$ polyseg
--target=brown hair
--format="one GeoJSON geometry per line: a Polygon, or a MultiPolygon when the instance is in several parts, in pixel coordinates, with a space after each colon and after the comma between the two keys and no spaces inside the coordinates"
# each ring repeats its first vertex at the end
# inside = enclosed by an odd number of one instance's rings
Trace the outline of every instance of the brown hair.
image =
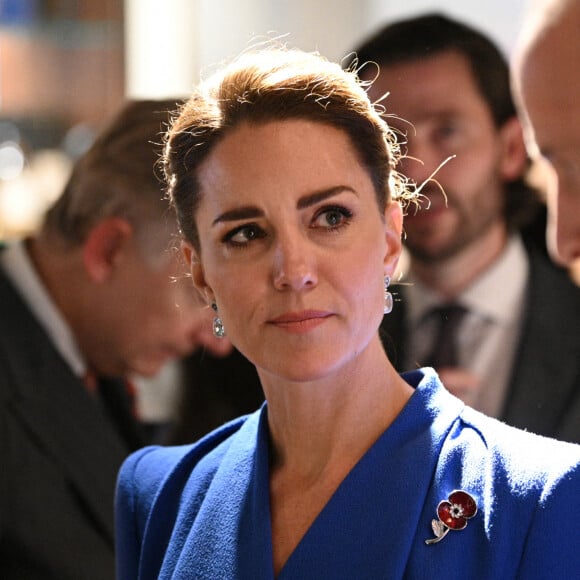
{"type": "Polygon", "coordinates": [[[151,225],[158,226],[156,233],[162,228],[176,231],[175,218],[164,198],[162,178],[156,174],[155,165],[162,151],[162,137],[168,126],[170,114],[179,104],[176,99],[168,100],[135,100],[126,102],[101,133],[90,148],[77,162],[62,194],[46,214],[43,226],[43,233],[57,236],[69,244],[82,244],[93,224],[110,216],[122,217],[131,223],[141,238],[152,237],[151,225]]]}
{"type": "Polygon", "coordinates": [[[259,123],[290,119],[306,119],[330,125],[345,131],[373,182],[379,207],[384,208],[392,196],[397,199],[406,196],[404,182],[394,169],[399,155],[397,142],[391,130],[370,102],[363,86],[354,73],[348,71],[316,54],[278,47],[248,51],[200,85],[183,107],[174,121],[167,136],[164,158],[164,167],[171,200],[176,210],[182,234],[197,247],[200,245],[194,217],[200,200],[200,185],[196,179],[199,166],[223,137],[242,122],[259,123]]]}

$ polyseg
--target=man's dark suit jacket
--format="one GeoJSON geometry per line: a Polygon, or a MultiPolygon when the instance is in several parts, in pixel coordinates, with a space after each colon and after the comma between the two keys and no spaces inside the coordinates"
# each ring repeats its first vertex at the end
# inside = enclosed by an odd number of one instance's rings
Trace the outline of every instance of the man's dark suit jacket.
{"type": "Polygon", "coordinates": [[[4,274],[0,269],[0,579],[108,580],[114,578],[113,502],[117,471],[126,455],[140,444],[139,433],[129,410],[125,391],[119,381],[107,381],[109,394],[117,397],[116,402],[108,399],[114,420],[101,402],[92,397],[54,348],[50,340],[4,274]]]}
{"type": "MultiPolygon", "coordinates": [[[[530,276],[526,293],[525,311],[522,332],[511,374],[506,401],[500,419],[514,426],[540,434],[574,442],[580,443],[580,288],[574,285],[565,271],[553,265],[547,256],[537,249],[529,248],[530,276]]],[[[406,359],[405,300],[405,285],[396,285],[391,288],[395,299],[394,311],[384,318],[381,328],[381,336],[391,360],[398,370],[409,370],[401,366],[406,359]]]]}

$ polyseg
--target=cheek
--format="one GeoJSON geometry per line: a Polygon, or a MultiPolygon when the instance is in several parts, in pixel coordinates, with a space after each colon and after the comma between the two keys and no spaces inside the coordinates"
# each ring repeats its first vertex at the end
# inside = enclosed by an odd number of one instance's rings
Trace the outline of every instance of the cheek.
{"type": "Polygon", "coordinates": [[[250,321],[255,315],[257,311],[263,310],[266,302],[267,283],[261,282],[262,273],[258,267],[235,267],[237,268],[225,267],[218,269],[218,274],[213,276],[211,272],[206,272],[208,283],[213,292],[218,308],[218,313],[225,325],[229,337],[233,339],[238,327],[243,334],[250,328],[250,321]]]}
{"type": "Polygon", "coordinates": [[[478,191],[485,182],[486,184],[493,169],[493,163],[488,158],[477,155],[468,155],[449,162],[458,164],[454,167],[449,169],[449,179],[441,181],[445,189],[446,182],[459,196],[468,197],[470,192],[478,191]]]}
{"type": "MultiPolygon", "coordinates": [[[[344,266],[337,272],[334,285],[339,285],[355,304],[365,308],[377,308],[383,301],[384,266],[383,259],[383,254],[379,252],[369,255],[368,248],[373,245],[365,245],[366,252],[361,252],[344,259],[344,266]],[[376,283],[369,283],[369,281],[376,281],[376,283]]],[[[384,241],[382,244],[375,242],[375,247],[384,249],[384,241]]]]}

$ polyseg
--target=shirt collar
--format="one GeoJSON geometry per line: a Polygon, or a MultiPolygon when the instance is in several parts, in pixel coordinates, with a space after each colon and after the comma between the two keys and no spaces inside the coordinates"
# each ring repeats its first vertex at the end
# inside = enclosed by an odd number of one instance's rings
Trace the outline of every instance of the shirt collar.
{"type": "Polygon", "coordinates": [[[37,272],[30,258],[24,239],[9,244],[0,254],[0,262],[7,276],[18,290],[22,298],[36,317],[51,339],[59,352],[67,362],[76,375],[81,376],[86,372],[86,363],[78,347],[71,330],[64,317],[55,304],[37,272]]]}
{"type": "MultiPolygon", "coordinates": [[[[529,271],[529,263],[523,243],[519,235],[512,235],[502,253],[496,261],[484,272],[458,297],[457,301],[467,308],[472,312],[478,312],[482,317],[496,320],[503,320],[510,317],[516,306],[520,305],[524,294],[529,271]]],[[[417,324],[429,310],[443,303],[439,295],[413,278],[411,269],[408,278],[408,296],[407,305],[411,324],[417,324]]]]}
{"type": "Polygon", "coordinates": [[[508,318],[521,306],[529,271],[529,263],[523,243],[519,236],[512,236],[509,241],[504,251],[497,261],[472,284],[461,296],[461,302],[472,311],[478,312],[484,317],[500,321],[508,318]]]}

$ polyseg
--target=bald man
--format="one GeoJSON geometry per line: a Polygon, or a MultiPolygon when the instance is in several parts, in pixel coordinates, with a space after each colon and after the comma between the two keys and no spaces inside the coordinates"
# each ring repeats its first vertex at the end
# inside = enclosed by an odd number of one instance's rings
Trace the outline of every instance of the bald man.
{"type": "Polygon", "coordinates": [[[524,27],[514,58],[514,92],[524,120],[527,144],[530,154],[546,166],[549,179],[548,197],[549,215],[549,236],[552,240],[554,253],[557,260],[577,270],[580,263],[580,112],[578,108],[580,101],[580,2],[576,0],[545,0],[524,27]]]}

